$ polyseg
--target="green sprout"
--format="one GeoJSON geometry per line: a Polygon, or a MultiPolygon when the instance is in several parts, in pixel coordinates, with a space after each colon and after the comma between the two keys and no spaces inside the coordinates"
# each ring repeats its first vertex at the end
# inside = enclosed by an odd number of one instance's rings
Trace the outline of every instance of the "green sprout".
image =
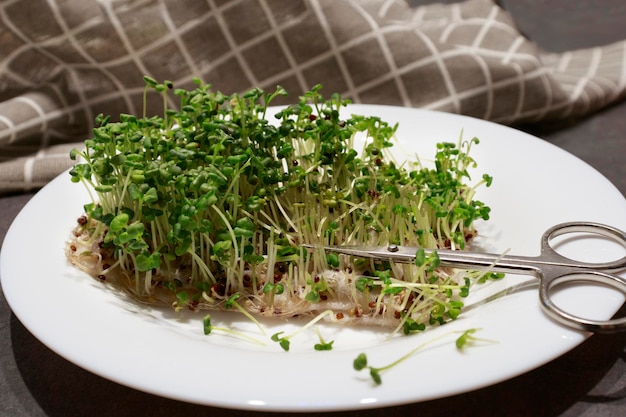
{"type": "Polygon", "coordinates": [[[263,335],[267,334],[266,333],[263,327],[256,318],[236,301],[240,296],[240,294],[236,293],[229,297],[225,304],[225,308],[228,309],[232,307],[236,308],[239,311],[246,317],[256,325],[263,335]]]}
{"type": "Polygon", "coordinates": [[[314,344],[314,349],[318,351],[325,351],[332,350],[332,348],[334,341],[331,341],[327,342],[323,337],[317,326],[314,328],[319,339],[319,343],[314,344]]]}
{"type": "MultiPolygon", "coordinates": [[[[284,332],[283,331],[275,333],[271,336],[271,340],[278,343],[284,351],[289,351],[290,347],[290,339],[296,336],[326,317],[334,314],[333,310],[326,310],[318,315],[303,326],[299,328],[299,329],[288,335],[283,336],[284,332]]],[[[320,344],[316,344],[315,346],[320,346],[320,348],[314,348],[317,350],[330,350],[333,342],[326,343],[321,337],[318,332],[318,336],[320,337],[320,344]]]]}
{"type": "Polygon", "coordinates": [[[469,346],[475,346],[481,342],[492,343],[496,343],[495,341],[488,339],[474,337],[474,333],[480,330],[475,328],[473,329],[469,329],[463,332],[456,340],[455,344],[458,350],[463,350],[469,346]]]}
{"type": "Polygon", "coordinates": [[[212,325],[211,320],[211,316],[212,315],[208,314],[203,317],[203,330],[205,335],[208,335],[215,331],[221,332],[238,338],[247,341],[254,343],[258,345],[265,346],[266,344],[262,341],[250,336],[247,334],[235,331],[229,328],[221,327],[212,325]]]}
{"type": "MultiPolygon", "coordinates": [[[[447,333],[427,341],[419,345],[404,355],[388,364],[380,367],[375,367],[368,364],[367,354],[361,353],[353,360],[353,368],[357,371],[361,371],[365,369],[369,370],[370,376],[375,384],[378,385],[382,384],[382,380],[381,373],[397,366],[428,346],[443,339],[456,332],[447,333]]],[[[455,343],[458,350],[462,350],[469,346],[474,344],[479,341],[484,341],[493,342],[486,339],[480,339],[473,336],[474,333],[480,329],[471,328],[462,332],[460,336],[456,338],[455,343]]]]}

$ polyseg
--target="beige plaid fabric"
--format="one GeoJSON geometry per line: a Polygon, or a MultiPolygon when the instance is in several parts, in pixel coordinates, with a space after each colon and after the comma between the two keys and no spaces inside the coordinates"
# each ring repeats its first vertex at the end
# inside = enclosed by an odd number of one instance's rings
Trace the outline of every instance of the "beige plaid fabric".
{"type": "MultiPolygon", "coordinates": [[[[626,42],[560,54],[545,54],[519,32],[510,16],[491,0],[474,0],[453,4],[438,4],[413,8],[401,0],[0,0],[0,194],[38,188],[71,165],[67,152],[88,136],[96,114],[142,113],[143,74],[161,81],[171,80],[176,87],[193,88],[192,77],[198,77],[225,93],[239,92],[258,86],[272,91],[278,83],[288,90],[292,99],[315,84],[322,83],[326,94],[338,92],[356,102],[409,106],[459,113],[507,124],[562,119],[591,113],[624,97],[626,80],[626,42]]],[[[155,99],[155,113],[161,104],[155,99]]]]}

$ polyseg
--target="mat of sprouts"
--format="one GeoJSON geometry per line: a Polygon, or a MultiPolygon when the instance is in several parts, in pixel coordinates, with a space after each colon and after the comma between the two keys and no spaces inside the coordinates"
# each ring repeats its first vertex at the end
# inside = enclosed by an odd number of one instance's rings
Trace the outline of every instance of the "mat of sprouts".
{"type": "MultiPolygon", "coordinates": [[[[165,116],[141,117],[121,114],[119,123],[99,115],[92,138],[71,154],[78,162],[70,172],[72,181],[83,184],[94,194],[78,221],[66,250],[72,264],[143,303],[170,305],[176,310],[210,311],[221,310],[239,311],[255,323],[255,316],[275,318],[309,316],[312,324],[322,319],[340,324],[389,327],[390,337],[399,331],[408,334],[458,318],[472,284],[502,278],[502,274],[468,272],[439,267],[439,257],[420,254],[414,263],[399,263],[326,253],[322,245],[402,245],[417,248],[467,250],[476,234],[475,221],[488,220],[490,208],[475,198],[477,188],[490,186],[492,179],[487,173],[472,181],[470,172],[477,167],[469,152],[480,142],[477,137],[437,143],[434,167],[425,166],[417,157],[399,162],[394,150],[396,125],[373,116],[339,114],[348,102],[336,94],[327,100],[319,93],[320,85],[304,94],[297,103],[269,113],[267,108],[275,97],[287,93],[279,87],[273,94],[256,88],[245,94],[226,96],[202,84],[192,90],[176,89],[180,110],[164,111],[165,116]]],[[[210,312],[203,317],[203,329],[208,335],[215,330],[210,312]]],[[[276,335],[284,349],[288,350],[292,336],[276,335]]]]}
{"type": "MultiPolygon", "coordinates": [[[[55,352],[91,372],[136,389],[192,403],[262,411],[326,411],[370,408],[436,399],[487,386],[534,369],[579,345],[588,335],[559,326],[542,313],[534,287],[512,292],[485,304],[479,302],[531,278],[511,275],[472,287],[459,317],[429,326],[423,331],[391,332],[389,327],[348,325],[322,320],[300,332],[314,316],[280,317],[257,315],[258,325],[236,310],[210,310],[212,331],[206,336],[202,323],[207,310],[174,307],[189,300],[182,296],[163,306],[138,301],[69,264],[65,244],[91,197],[83,185],[70,183],[67,172],[42,189],[19,214],[7,234],[0,256],[2,288],[10,307],[27,329],[55,352]],[[356,371],[354,363],[361,353],[367,355],[367,365],[380,370],[381,383],[377,384],[366,371],[356,371]],[[460,350],[455,343],[465,334],[467,343],[460,350]],[[288,352],[279,341],[291,335],[288,352]],[[402,362],[386,370],[381,368],[403,357],[402,362]],[[332,343],[332,350],[314,349],[332,343]]],[[[564,221],[579,220],[598,221],[626,229],[626,200],[610,182],[584,162],[542,140],[510,128],[472,118],[420,110],[382,106],[349,105],[339,111],[342,118],[354,114],[375,116],[397,126],[393,156],[400,161],[418,156],[422,164],[432,164],[438,143],[477,137],[481,140],[470,152],[478,167],[470,169],[471,181],[478,182],[484,173],[494,178],[490,187],[477,187],[475,198],[491,207],[489,221],[476,220],[471,249],[532,255],[539,252],[539,236],[549,226],[564,221]]],[[[569,292],[560,302],[585,316],[609,318],[624,301],[614,293],[598,288],[584,293],[569,292]]],[[[573,256],[589,257],[586,250],[568,241],[560,248],[573,256]]],[[[596,242],[602,250],[594,252],[610,256],[616,249],[604,242],[596,242]]],[[[282,109],[269,108],[268,115],[282,109]]]]}

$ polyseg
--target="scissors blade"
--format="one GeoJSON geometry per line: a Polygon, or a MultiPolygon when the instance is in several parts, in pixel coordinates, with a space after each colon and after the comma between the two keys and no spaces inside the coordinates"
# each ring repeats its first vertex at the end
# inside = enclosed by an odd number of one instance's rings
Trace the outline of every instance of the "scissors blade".
{"type": "Polygon", "coordinates": [[[384,246],[342,246],[314,245],[304,244],[303,247],[314,249],[323,249],[324,251],[347,255],[384,260],[391,260],[402,263],[410,263],[415,260],[417,248],[411,247],[404,247],[391,244],[384,246]]]}
{"type": "Polygon", "coordinates": [[[398,263],[411,263],[415,262],[417,251],[421,249],[429,257],[433,252],[437,252],[440,264],[442,266],[471,270],[486,270],[494,272],[529,274],[536,274],[536,258],[515,257],[486,253],[444,249],[432,249],[407,246],[399,246],[391,244],[386,246],[329,246],[304,244],[303,246],[311,249],[320,248],[324,251],[380,260],[392,260],[398,263]]]}

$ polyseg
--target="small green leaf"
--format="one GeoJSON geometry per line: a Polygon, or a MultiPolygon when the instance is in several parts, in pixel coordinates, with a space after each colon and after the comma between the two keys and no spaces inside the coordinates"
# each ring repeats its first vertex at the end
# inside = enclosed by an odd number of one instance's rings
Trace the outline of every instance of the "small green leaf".
{"type": "Polygon", "coordinates": [[[225,259],[225,258],[229,253],[232,247],[232,242],[229,240],[222,240],[217,242],[216,242],[213,247],[213,254],[219,259],[225,259]]]}
{"type": "Polygon", "coordinates": [[[359,371],[367,367],[367,357],[365,353],[360,353],[357,357],[353,362],[353,366],[355,370],[359,371]]]}
{"type": "Polygon", "coordinates": [[[126,213],[120,213],[112,219],[111,224],[110,222],[109,228],[111,232],[118,232],[124,229],[126,226],[129,220],[129,215],[126,213]]]}
{"type": "Polygon", "coordinates": [[[138,185],[133,183],[130,183],[128,187],[128,192],[130,197],[132,201],[138,201],[141,197],[141,192],[138,185]]]}
{"type": "Polygon", "coordinates": [[[317,343],[314,345],[314,349],[318,351],[328,351],[332,350],[332,346],[334,342],[335,341],[331,341],[329,342],[317,343]]]}
{"type": "Polygon", "coordinates": [[[368,277],[359,277],[356,282],[355,286],[357,290],[361,292],[365,291],[367,289],[371,289],[373,286],[373,279],[368,277]]]}
{"type": "Polygon", "coordinates": [[[275,342],[278,342],[282,349],[288,352],[290,347],[290,343],[287,337],[281,337],[279,336],[285,332],[280,331],[276,333],[271,336],[271,340],[275,342]]]}
{"type": "Polygon", "coordinates": [[[455,344],[457,348],[461,350],[467,346],[473,338],[472,336],[476,331],[478,329],[469,329],[465,331],[456,339],[456,340],[455,344]]]}
{"type": "Polygon", "coordinates": [[[318,291],[313,290],[311,291],[305,295],[305,300],[310,302],[311,303],[317,303],[320,301],[321,297],[318,291]]]}
{"type": "Polygon", "coordinates": [[[132,238],[136,238],[141,236],[143,233],[145,228],[142,222],[137,221],[130,224],[127,228],[127,232],[132,238]]]}
{"type": "Polygon", "coordinates": [[[239,227],[235,227],[233,230],[233,234],[234,233],[236,237],[241,237],[252,238],[254,235],[254,231],[239,227]]]}
{"type": "Polygon", "coordinates": [[[212,329],[211,321],[211,317],[210,314],[207,314],[203,319],[203,326],[204,334],[207,335],[211,333],[212,329]]]}
{"type": "Polygon", "coordinates": [[[151,76],[144,75],[143,79],[146,85],[154,88],[155,87],[156,87],[158,83],[157,82],[154,78],[150,77],[151,76]]]}
{"type": "Polygon", "coordinates": [[[228,299],[225,304],[225,308],[227,309],[232,307],[236,307],[237,304],[236,300],[241,297],[239,293],[234,293],[236,294],[232,294],[228,299]]]}
{"type": "Polygon", "coordinates": [[[136,256],[136,268],[141,271],[146,271],[154,269],[159,269],[161,261],[161,256],[159,252],[155,252],[147,256],[147,253],[142,253],[136,256]]]}
{"type": "Polygon", "coordinates": [[[255,231],[256,227],[253,221],[248,217],[243,217],[236,222],[236,227],[250,231],[255,231]]]}
{"type": "Polygon", "coordinates": [[[426,260],[426,257],[425,252],[423,248],[419,248],[416,252],[415,261],[416,266],[419,266],[417,267],[423,266],[426,260]]]}
{"type": "Polygon", "coordinates": [[[176,297],[179,303],[183,304],[186,303],[189,297],[189,296],[188,292],[184,291],[179,291],[181,292],[176,293],[176,297]]]}
{"type": "Polygon", "coordinates": [[[382,379],[378,370],[374,368],[370,368],[370,375],[376,384],[379,385],[382,383],[382,379]]]}
{"type": "Polygon", "coordinates": [[[329,253],[326,257],[328,265],[334,268],[338,268],[340,263],[339,262],[339,258],[337,254],[333,253],[329,253]]]}
{"type": "Polygon", "coordinates": [[[158,201],[158,194],[156,188],[152,187],[144,194],[143,199],[143,201],[148,204],[158,201]]]}
{"type": "Polygon", "coordinates": [[[114,188],[110,185],[96,185],[95,187],[94,185],[94,190],[100,193],[107,193],[112,191],[113,189],[114,188]]]}

